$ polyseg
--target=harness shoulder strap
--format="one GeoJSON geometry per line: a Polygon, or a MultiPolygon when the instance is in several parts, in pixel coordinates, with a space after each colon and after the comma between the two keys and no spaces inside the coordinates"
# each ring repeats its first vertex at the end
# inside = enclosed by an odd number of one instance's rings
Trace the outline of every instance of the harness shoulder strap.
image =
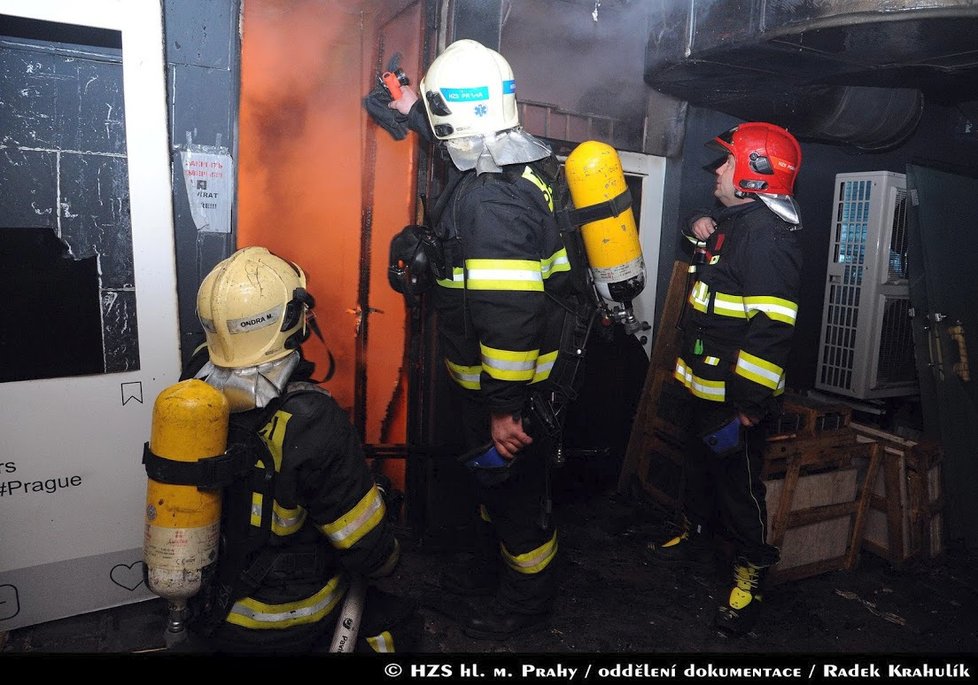
{"type": "Polygon", "coordinates": [[[199,630],[208,635],[225,620],[236,600],[249,594],[261,582],[274,560],[274,554],[267,544],[271,533],[272,509],[274,498],[275,467],[271,454],[259,434],[259,430],[269,422],[282,403],[282,398],[276,398],[261,411],[232,414],[229,421],[228,445],[243,455],[249,466],[240,476],[225,487],[222,498],[221,541],[216,572],[196,599],[202,604],[199,614],[199,630]],[[250,525],[254,493],[259,493],[261,501],[261,524],[257,527],[250,525]]]}

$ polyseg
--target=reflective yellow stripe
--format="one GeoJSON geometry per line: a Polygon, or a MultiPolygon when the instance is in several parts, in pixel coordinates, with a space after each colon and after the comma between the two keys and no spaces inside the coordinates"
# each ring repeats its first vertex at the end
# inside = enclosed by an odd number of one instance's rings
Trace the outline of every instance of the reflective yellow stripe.
{"type": "Polygon", "coordinates": [[[452,275],[452,279],[437,279],[436,282],[439,286],[449,288],[455,288],[459,289],[464,288],[465,283],[464,274],[464,269],[461,267],[453,267],[452,275]]]}
{"type": "Polygon", "coordinates": [[[746,312],[743,297],[717,292],[714,298],[714,314],[736,318],[747,318],[747,312],[746,312]]]}
{"type": "Polygon", "coordinates": [[[544,380],[548,378],[558,355],[558,351],[556,350],[548,353],[539,355],[536,361],[536,366],[531,383],[536,383],[544,380]]]}
{"type": "Polygon", "coordinates": [[[259,436],[267,447],[273,459],[275,473],[280,472],[283,458],[283,446],[287,425],[292,415],[279,409],[266,424],[259,430],[259,436]]]}
{"type": "MultiPolygon", "coordinates": [[[[283,536],[291,535],[298,531],[306,520],[307,512],[301,507],[286,509],[273,500],[272,512],[271,532],[276,535],[283,536]]],[[[261,527],[261,520],[263,496],[259,493],[253,491],[250,522],[254,527],[261,527]]]]}
{"type": "Polygon", "coordinates": [[[482,356],[482,367],[490,377],[500,380],[513,381],[530,381],[533,377],[539,350],[515,351],[496,349],[480,343],[480,348],[482,356]]]}
{"type": "Polygon", "coordinates": [[[717,366],[719,362],[719,358],[714,356],[708,356],[703,359],[705,364],[712,366],[717,366]]]}
{"type": "Polygon", "coordinates": [[[698,311],[706,312],[709,301],[709,289],[707,285],[701,281],[697,281],[692,288],[689,299],[689,303],[698,311]]]}
{"type": "Polygon", "coordinates": [[[480,504],[479,507],[479,515],[482,520],[488,523],[491,523],[491,519],[489,515],[488,511],[485,506],[480,504]]]}
{"type": "Polygon", "coordinates": [[[377,653],[395,653],[393,637],[389,631],[385,631],[375,636],[367,637],[366,640],[369,646],[377,653]]]}
{"type": "Polygon", "coordinates": [[[541,261],[540,267],[544,280],[548,279],[553,273],[564,272],[570,271],[571,267],[569,262],[569,258],[565,248],[561,248],[550,257],[541,261]]]}
{"type": "Polygon", "coordinates": [[[347,549],[351,547],[365,535],[375,528],[383,520],[385,513],[385,506],[376,486],[372,486],[363,497],[350,511],[331,523],[319,527],[325,533],[335,547],[339,549],[347,549]]]}
{"type": "MultiPolygon", "coordinates": [[[[259,436],[267,447],[273,460],[275,473],[280,473],[283,459],[283,445],[287,427],[292,415],[286,411],[278,410],[259,432],[259,436]]],[[[283,507],[273,500],[272,505],[271,533],[280,536],[286,536],[296,533],[302,526],[306,518],[306,511],[300,507],[289,509],[283,507]]],[[[250,525],[261,528],[262,507],[264,499],[261,493],[253,492],[250,516],[250,525]]],[[[264,464],[260,459],[256,468],[264,468],[264,464]]]]}
{"type": "Polygon", "coordinates": [[[268,604],[249,598],[238,600],[233,606],[226,622],[252,629],[283,629],[298,625],[315,623],[330,613],[346,592],[347,582],[339,576],[335,576],[319,591],[310,597],[298,601],[280,604],[268,604]]]}
{"type": "Polygon", "coordinates": [[[704,379],[694,375],[691,370],[681,357],[677,361],[674,377],[683,383],[689,390],[694,395],[703,399],[714,401],[724,401],[725,395],[725,383],[722,381],[717,381],[704,379]]]}
{"type": "Polygon", "coordinates": [[[741,350],[735,368],[735,373],[758,384],[776,391],[782,383],[784,371],[781,367],[741,350]]]}
{"type": "Polygon", "coordinates": [[[390,574],[398,564],[400,557],[400,545],[397,539],[395,537],[394,544],[394,549],[389,556],[382,567],[371,574],[371,577],[376,578],[384,577],[390,574]]]}
{"type": "Polygon", "coordinates": [[[798,308],[798,304],[782,298],[763,296],[743,297],[748,317],[752,317],[758,312],[763,312],[771,319],[791,325],[795,324],[798,308]]]}
{"type": "Polygon", "coordinates": [[[531,167],[525,165],[522,175],[522,177],[528,180],[538,187],[542,192],[551,212],[554,210],[552,188],[546,183],[535,173],[531,167]]]}
{"type": "Polygon", "coordinates": [[[445,359],[445,363],[451,378],[459,385],[464,388],[472,390],[479,390],[481,386],[480,381],[480,375],[482,370],[482,366],[462,366],[445,359]]]}
{"type": "Polygon", "coordinates": [[[543,279],[540,261],[521,260],[471,259],[466,261],[467,278],[466,288],[470,290],[499,290],[543,292],[543,279]]]}
{"type": "Polygon", "coordinates": [[[500,545],[502,556],[508,566],[519,573],[530,575],[538,573],[546,568],[556,555],[557,549],[556,531],[551,539],[539,547],[524,554],[518,555],[511,555],[504,545],[500,545]]]}

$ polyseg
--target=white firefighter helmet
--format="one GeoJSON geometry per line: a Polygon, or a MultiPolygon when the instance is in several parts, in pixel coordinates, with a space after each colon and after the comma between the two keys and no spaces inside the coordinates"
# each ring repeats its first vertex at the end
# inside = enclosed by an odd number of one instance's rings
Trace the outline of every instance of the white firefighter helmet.
{"type": "Polygon", "coordinates": [[[451,44],[434,60],[420,83],[420,90],[434,134],[439,140],[450,140],[463,137],[494,133],[519,126],[514,75],[508,61],[497,52],[471,39],[462,39],[451,44]]]}
{"type": "Polygon", "coordinates": [[[306,275],[298,266],[271,253],[265,247],[247,247],[239,250],[215,266],[202,282],[197,294],[197,315],[205,331],[210,359],[214,365],[227,368],[242,368],[261,364],[282,358],[298,347],[308,337],[307,312],[315,303],[306,290],[306,275]]]}

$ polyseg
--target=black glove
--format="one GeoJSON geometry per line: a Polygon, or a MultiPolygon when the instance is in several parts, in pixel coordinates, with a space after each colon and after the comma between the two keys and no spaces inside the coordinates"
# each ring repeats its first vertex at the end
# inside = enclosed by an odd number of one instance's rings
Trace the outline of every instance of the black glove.
{"type": "Polygon", "coordinates": [[[402,140],[407,136],[408,130],[407,122],[408,118],[397,111],[386,106],[393,100],[384,86],[377,84],[363,100],[364,107],[376,123],[383,128],[396,140],[402,140]]]}

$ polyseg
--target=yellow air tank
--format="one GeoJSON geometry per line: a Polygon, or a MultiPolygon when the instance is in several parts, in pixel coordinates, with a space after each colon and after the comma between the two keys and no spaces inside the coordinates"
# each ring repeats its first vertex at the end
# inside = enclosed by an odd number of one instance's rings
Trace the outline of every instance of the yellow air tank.
{"type": "MultiPolygon", "coordinates": [[[[599,295],[608,301],[621,303],[630,314],[632,300],[641,293],[645,285],[645,265],[634,215],[630,204],[616,215],[586,223],[581,228],[582,239],[595,285],[599,295]]],[[[615,149],[608,145],[597,141],[585,141],[578,145],[567,158],[565,165],[567,181],[574,207],[579,210],[615,200],[627,190],[625,179],[620,159],[615,149]]]]}
{"type": "MultiPolygon", "coordinates": [[[[151,591],[168,600],[170,611],[167,639],[184,630],[183,621],[188,599],[201,591],[204,569],[216,563],[220,533],[221,490],[201,490],[195,485],[180,485],[161,482],[149,476],[147,488],[144,537],[144,561],[146,565],[148,586],[151,591]]],[[[149,451],[158,457],[175,462],[193,462],[223,454],[227,446],[229,406],[224,394],[201,380],[189,379],[170,386],[160,393],[154,404],[149,451]]]]}

